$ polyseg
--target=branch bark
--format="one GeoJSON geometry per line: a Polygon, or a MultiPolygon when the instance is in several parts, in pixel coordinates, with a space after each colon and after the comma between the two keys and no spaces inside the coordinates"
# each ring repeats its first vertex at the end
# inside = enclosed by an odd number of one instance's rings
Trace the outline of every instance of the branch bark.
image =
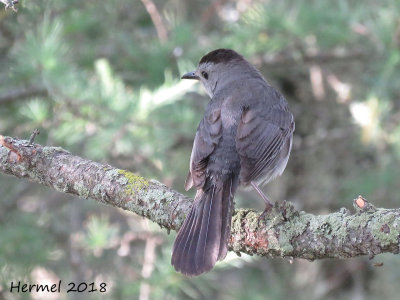
{"type": "Polygon", "coordinates": [[[0,104],[4,104],[18,100],[22,100],[27,99],[34,97],[44,97],[48,96],[48,93],[46,89],[42,87],[37,87],[31,86],[33,87],[24,88],[20,88],[14,89],[2,95],[0,95],[0,104]]]}
{"type": "MultiPolygon", "coordinates": [[[[296,210],[290,202],[277,202],[273,208],[261,222],[258,221],[259,213],[248,209],[237,209],[233,216],[231,237],[229,243],[230,249],[238,253],[257,254],[263,256],[301,258],[311,260],[323,258],[346,258],[364,255],[372,256],[384,252],[399,253],[400,230],[400,209],[390,209],[376,208],[360,196],[354,201],[355,213],[351,214],[348,209],[343,208],[338,212],[318,216],[296,210]]],[[[48,147],[37,144],[31,144],[26,140],[0,136],[0,172],[49,186],[61,192],[76,195],[136,213],[147,218],[169,230],[178,230],[190,208],[191,200],[187,197],[154,180],[148,180],[136,174],[76,156],[59,147],[48,147]]]]}

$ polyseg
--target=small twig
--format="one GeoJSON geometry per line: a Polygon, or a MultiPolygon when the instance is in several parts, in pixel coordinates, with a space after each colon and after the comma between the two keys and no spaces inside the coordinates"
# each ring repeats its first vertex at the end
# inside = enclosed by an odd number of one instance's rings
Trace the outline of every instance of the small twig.
{"type": "Polygon", "coordinates": [[[316,100],[320,101],[324,99],[326,95],[324,85],[323,72],[320,66],[316,64],[314,64],[309,67],[310,81],[311,85],[313,94],[316,100]]]}
{"type": "Polygon", "coordinates": [[[341,51],[333,49],[335,50],[321,51],[316,53],[310,54],[305,53],[298,57],[291,55],[287,55],[280,53],[273,55],[268,56],[256,57],[257,60],[261,62],[264,66],[273,67],[297,67],[301,61],[302,64],[321,64],[336,63],[340,61],[353,61],[357,59],[365,59],[370,57],[375,53],[370,53],[364,50],[358,50],[348,49],[345,51],[341,51]]]}
{"type": "Polygon", "coordinates": [[[156,254],[156,247],[161,243],[161,239],[156,237],[151,237],[146,240],[146,243],[144,253],[144,258],[142,270],[141,274],[143,279],[143,281],[140,286],[139,300],[146,300],[150,299],[150,295],[151,287],[148,281],[154,269],[155,262],[157,257],[156,254]]]}
{"type": "Polygon", "coordinates": [[[353,200],[353,205],[356,210],[356,211],[367,212],[372,212],[377,210],[377,208],[372,204],[367,201],[363,196],[359,195],[356,199],[353,200]]]}
{"type": "MultiPolygon", "coordinates": [[[[11,102],[18,100],[22,100],[27,99],[34,97],[44,97],[48,96],[48,92],[45,88],[41,87],[37,87],[31,86],[33,87],[21,88],[16,88],[3,95],[0,95],[0,104],[11,102]]],[[[5,0],[0,0],[1,1],[7,1],[5,0]]]]}
{"type": "Polygon", "coordinates": [[[5,3],[5,9],[11,8],[14,12],[17,12],[17,10],[15,6],[15,5],[19,3],[19,1],[17,0],[0,0],[4,5],[5,3]]]}
{"type": "Polygon", "coordinates": [[[154,3],[150,0],[141,0],[151,18],[157,32],[158,37],[161,43],[162,42],[163,43],[167,41],[167,31],[165,25],[162,20],[162,18],[154,3]]]}
{"type": "Polygon", "coordinates": [[[38,129],[34,129],[34,130],[31,135],[29,141],[28,146],[32,146],[35,138],[36,138],[36,136],[40,134],[40,131],[38,129]]]}

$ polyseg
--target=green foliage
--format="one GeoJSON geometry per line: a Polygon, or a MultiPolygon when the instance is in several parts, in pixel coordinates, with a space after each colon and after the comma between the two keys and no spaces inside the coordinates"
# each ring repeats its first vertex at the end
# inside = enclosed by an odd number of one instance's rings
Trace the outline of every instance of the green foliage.
{"type": "MultiPolygon", "coordinates": [[[[28,138],[33,129],[39,128],[38,143],[61,146],[78,155],[105,162],[148,178],[155,178],[178,190],[183,190],[194,133],[208,99],[199,85],[194,82],[180,80],[180,74],[195,69],[198,59],[209,50],[228,46],[241,53],[259,68],[270,82],[285,94],[296,117],[296,129],[292,155],[285,175],[266,187],[272,199],[294,201],[300,208],[317,213],[351,205],[350,199],[361,193],[378,206],[398,207],[400,140],[400,46],[399,0],[371,1],[346,0],[332,1],[219,1],[218,5],[200,1],[154,1],[168,36],[167,41],[160,41],[152,19],[142,2],[122,1],[40,1],[20,1],[18,14],[8,11],[0,14],[0,134],[28,138]],[[322,79],[320,86],[312,80],[311,72],[318,68],[322,79]],[[325,91],[320,99],[315,94],[316,85],[325,91]],[[29,94],[32,87],[43,92],[29,94]],[[8,100],[10,94],[22,94],[8,100]]],[[[140,218],[87,201],[72,201],[56,193],[30,185],[25,190],[20,187],[21,181],[8,179],[0,174],[0,188],[2,192],[0,220],[0,271],[2,286],[6,290],[8,277],[35,280],[32,268],[43,267],[65,280],[107,282],[111,290],[103,299],[138,298],[145,283],[150,284],[150,299],[291,299],[351,298],[362,287],[374,286],[373,295],[392,297],[398,293],[397,285],[386,283],[396,276],[395,259],[384,257],[389,266],[386,272],[372,270],[365,261],[347,262],[296,262],[292,265],[282,261],[251,258],[229,258],[210,273],[198,278],[188,279],[176,273],[170,266],[170,252],[173,236],[157,245],[151,265],[154,269],[149,277],[143,274],[147,238],[162,232],[140,218]],[[128,238],[130,231],[143,238],[128,238]],[[24,204],[28,198],[32,205],[28,211],[24,204]],[[381,286],[380,276],[387,278],[381,286]],[[330,284],[334,277],[336,286],[330,284]]],[[[261,202],[254,193],[238,192],[236,204],[262,208],[261,202]]]]}
{"type": "Polygon", "coordinates": [[[84,239],[85,243],[87,244],[86,248],[93,250],[94,252],[98,252],[107,247],[117,235],[117,230],[116,226],[109,223],[108,217],[99,217],[93,216],[88,220],[87,229],[87,233],[84,239]]]}
{"type": "Polygon", "coordinates": [[[43,234],[43,226],[40,226],[34,215],[26,213],[16,212],[8,214],[5,218],[1,220],[2,226],[2,231],[0,237],[0,264],[3,268],[6,267],[10,268],[14,271],[24,273],[32,269],[34,266],[39,265],[45,262],[49,259],[50,245],[51,238],[43,234]]]}

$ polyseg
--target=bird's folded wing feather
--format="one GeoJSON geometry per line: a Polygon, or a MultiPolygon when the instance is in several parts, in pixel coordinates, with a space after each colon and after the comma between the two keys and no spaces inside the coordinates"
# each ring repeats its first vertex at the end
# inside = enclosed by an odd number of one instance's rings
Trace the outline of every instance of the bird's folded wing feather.
{"type": "Polygon", "coordinates": [[[210,105],[199,125],[195,137],[190,162],[190,169],[185,184],[186,191],[194,185],[198,190],[204,186],[206,178],[206,173],[209,157],[218,143],[222,133],[222,126],[220,109],[216,108],[213,109],[210,105]]]}
{"type": "Polygon", "coordinates": [[[241,120],[239,121],[236,138],[236,147],[241,159],[241,181],[245,183],[258,179],[270,169],[276,167],[273,165],[285,144],[291,137],[294,127],[294,121],[293,116],[288,109],[286,102],[284,100],[264,109],[260,109],[260,107],[251,107],[251,105],[243,108],[241,120]]]}

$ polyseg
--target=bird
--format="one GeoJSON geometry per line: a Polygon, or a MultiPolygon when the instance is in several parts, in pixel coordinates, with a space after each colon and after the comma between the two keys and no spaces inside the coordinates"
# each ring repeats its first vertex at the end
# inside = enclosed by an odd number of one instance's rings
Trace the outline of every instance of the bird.
{"type": "Polygon", "coordinates": [[[266,206],[264,213],[272,208],[272,203],[262,191],[259,186],[282,174],[287,164],[291,150],[295,125],[294,118],[283,95],[266,81],[259,71],[241,55],[232,49],[217,49],[208,53],[201,58],[196,70],[185,74],[180,78],[200,81],[211,99],[199,124],[195,135],[190,160],[189,170],[185,184],[185,190],[196,187],[196,194],[191,208],[176,237],[172,250],[171,263],[175,270],[189,277],[196,276],[211,270],[218,260],[222,260],[227,256],[233,207],[233,198],[239,185],[252,186],[265,202],[266,206]]]}

